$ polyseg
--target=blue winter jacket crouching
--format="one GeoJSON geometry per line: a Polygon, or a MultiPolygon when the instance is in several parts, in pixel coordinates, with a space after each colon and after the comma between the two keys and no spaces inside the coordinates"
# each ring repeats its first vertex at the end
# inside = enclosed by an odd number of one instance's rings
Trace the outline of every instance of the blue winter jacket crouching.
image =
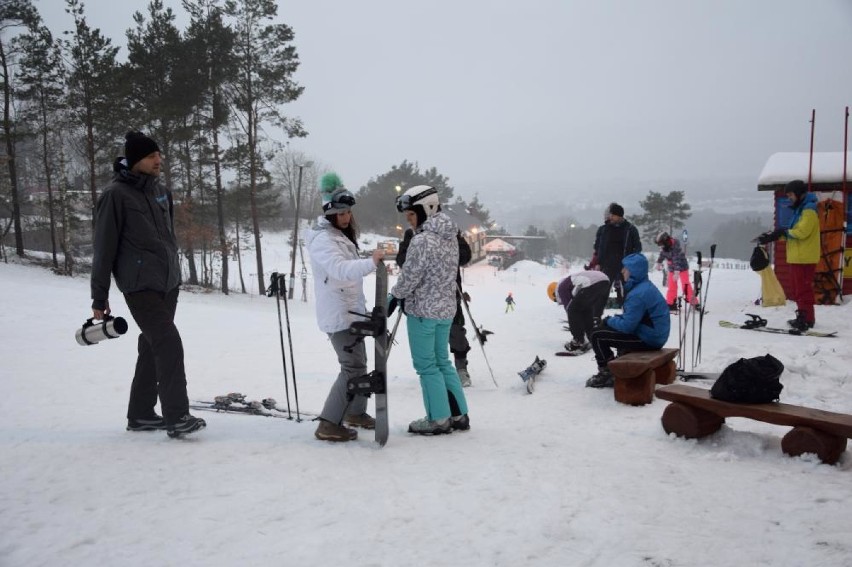
{"type": "Polygon", "coordinates": [[[629,270],[630,275],[624,286],[626,293],[623,309],[623,314],[607,318],[607,325],[614,330],[625,333],[634,334],[651,347],[662,348],[668,339],[671,325],[669,308],[661,293],[648,278],[648,262],[645,256],[635,252],[625,257],[622,262],[623,266],[629,270]]]}

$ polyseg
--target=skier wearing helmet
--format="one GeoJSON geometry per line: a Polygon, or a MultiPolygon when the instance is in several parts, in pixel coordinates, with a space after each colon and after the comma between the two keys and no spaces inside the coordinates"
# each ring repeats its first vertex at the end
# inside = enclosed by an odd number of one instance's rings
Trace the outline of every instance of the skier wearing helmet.
{"type": "Polygon", "coordinates": [[[666,302],[669,306],[670,311],[675,311],[677,307],[675,302],[678,294],[678,280],[683,289],[687,302],[693,306],[697,306],[697,300],[694,296],[694,292],[689,279],[689,266],[688,261],[679,241],[662,230],[655,239],[655,243],[662,248],[656,262],[656,270],[662,270],[664,260],[668,269],[666,302]]]}
{"type": "Polygon", "coordinates": [[[441,209],[437,188],[421,185],[410,188],[396,199],[397,210],[405,214],[410,224],[416,227],[407,252],[407,257],[389,297],[389,315],[403,299],[408,336],[413,365],[420,378],[426,416],[410,423],[409,432],[422,435],[434,435],[469,429],[468,408],[459,376],[449,356],[448,344],[451,324],[456,311],[456,279],[459,255],[457,236],[459,229],[441,209]]]}

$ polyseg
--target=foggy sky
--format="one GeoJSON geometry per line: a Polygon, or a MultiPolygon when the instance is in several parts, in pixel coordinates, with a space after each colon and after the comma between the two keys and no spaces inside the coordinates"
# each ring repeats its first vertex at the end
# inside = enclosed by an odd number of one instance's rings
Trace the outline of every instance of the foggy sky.
{"type": "MultiPolygon", "coordinates": [[[[781,151],[808,151],[811,109],[816,108],[816,151],[842,150],[844,106],[852,104],[852,3],[848,0],[461,0],[414,2],[394,0],[303,0],[279,3],[279,19],[293,27],[301,64],[295,79],[306,88],[300,100],[287,106],[287,113],[302,118],[310,136],[291,141],[291,147],[336,170],[350,187],[358,187],[406,159],[440,170],[462,196],[487,195],[489,188],[516,186],[532,198],[537,191],[575,190],[587,182],[738,176],[756,179],[770,154],[781,151]]],[[[134,9],[146,13],[147,2],[139,0],[85,0],[88,22],[123,47],[134,9]]],[[[53,33],[72,27],[62,0],[34,0],[53,33]]],[[[164,0],[176,13],[180,30],[188,21],[177,0],[164,0]]]]}

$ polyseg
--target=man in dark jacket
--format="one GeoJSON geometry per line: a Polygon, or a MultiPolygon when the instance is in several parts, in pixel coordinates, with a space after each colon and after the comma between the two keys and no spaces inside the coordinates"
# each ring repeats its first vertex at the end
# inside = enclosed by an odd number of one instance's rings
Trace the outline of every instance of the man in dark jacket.
{"type": "Polygon", "coordinates": [[[641,252],[642,248],[640,237],[637,228],[624,218],[624,210],[622,206],[616,203],[611,203],[608,210],[609,216],[607,220],[599,229],[596,239],[595,248],[600,269],[606,274],[615,287],[617,301],[620,306],[623,302],[623,286],[620,274],[623,258],[630,254],[641,252]]]}
{"type": "Polygon", "coordinates": [[[590,341],[598,367],[598,373],[585,382],[587,387],[601,388],[613,386],[613,378],[607,366],[608,362],[614,358],[613,347],[623,354],[627,352],[654,350],[662,348],[668,340],[671,326],[668,306],[661,293],[648,278],[648,262],[644,255],[636,253],[626,256],[623,260],[622,278],[625,283],[625,298],[623,314],[604,318],[600,327],[592,332],[590,341]]]}
{"type": "Polygon", "coordinates": [[[174,228],[173,203],[170,191],[159,183],[161,160],[159,148],[155,141],[140,132],[128,132],[125,143],[125,158],[118,158],[114,165],[115,176],[112,183],[105,188],[97,202],[91,287],[93,317],[99,321],[110,314],[109,300],[110,276],[113,275],[131,313],[141,331],[138,341],[138,356],[129,398],[127,431],[166,430],[169,437],[179,437],[206,427],[205,420],[190,416],[181,337],[174,323],[180,281],[180,268],[174,228]],[[163,416],[157,415],[154,410],[159,395],[163,416]]]}

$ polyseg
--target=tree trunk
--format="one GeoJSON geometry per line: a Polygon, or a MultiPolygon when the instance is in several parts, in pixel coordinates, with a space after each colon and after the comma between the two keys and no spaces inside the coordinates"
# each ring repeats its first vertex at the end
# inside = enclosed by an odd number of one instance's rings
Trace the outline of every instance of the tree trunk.
{"type": "Polygon", "coordinates": [[[247,139],[249,154],[250,196],[251,215],[254,235],[258,282],[260,295],[265,295],[266,290],[263,266],[259,221],[256,201],[257,183],[257,126],[253,108],[249,111],[248,133],[247,139]]]}
{"type": "Polygon", "coordinates": [[[52,171],[49,156],[48,120],[47,111],[43,100],[41,105],[42,117],[42,153],[43,165],[48,194],[48,205],[52,258],[54,270],[59,270],[57,254],[56,224],[54,212],[55,207],[53,194],[52,177],[52,171]]]}
{"type": "Polygon", "coordinates": [[[221,173],[220,153],[218,135],[218,129],[214,128],[212,133],[213,135],[213,160],[215,176],[217,214],[220,250],[222,269],[221,279],[222,277],[221,287],[222,293],[226,295],[229,293],[229,253],[225,231],[224,208],[223,204],[224,196],[221,173]]]}
{"type": "Polygon", "coordinates": [[[10,180],[10,187],[12,202],[12,218],[14,225],[16,254],[22,258],[25,254],[23,240],[23,236],[17,174],[16,168],[14,135],[11,114],[11,79],[7,63],[5,49],[2,42],[0,42],[0,67],[2,67],[4,104],[3,111],[3,127],[6,149],[6,157],[10,180]]]}
{"type": "Polygon", "coordinates": [[[194,237],[194,229],[192,185],[192,177],[191,173],[189,140],[184,141],[184,148],[186,159],[185,170],[186,168],[186,189],[184,193],[183,204],[183,208],[185,224],[185,237],[187,241],[184,247],[184,254],[188,260],[189,274],[188,283],[194,285],[198,285],[198,277],[197,268],[195,260],[194,237]]]}

